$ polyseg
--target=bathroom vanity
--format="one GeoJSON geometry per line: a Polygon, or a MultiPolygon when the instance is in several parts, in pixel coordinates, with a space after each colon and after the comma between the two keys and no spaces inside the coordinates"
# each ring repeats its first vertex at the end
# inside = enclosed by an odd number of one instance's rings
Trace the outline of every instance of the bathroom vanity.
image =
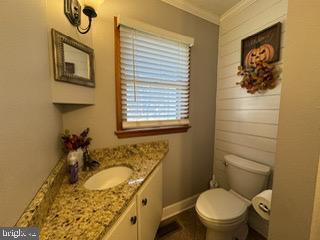
{"type": "Polygon", "coordinates": [[[68,181],[68,177],[65,173],[65,158],[59,162],[23,214],[15,226],[21,227],[36,226],[40,228],[40,239],[70,239],[111,240],[150,240],[154,237],[161,219],[162,211],[162,161],[168,151],[168,142],[164,141],[127,145],[111,148],[98,149],[91,151],[91,155],[101,163],[100,168],[94,171],[80,172],[78,183],[71,185],[68,181]],[[123,166],[132,169],[130,177],[125,181],[113,187],[101,190],[90,190],[84,187],[85,183],[93,176],[106,169],[123,166]]]}
{"type": "Polygon", "coordinates": [[[155,235],[161,219],[162,213],[162,164],[160,164],[154,171],[146,182],[144,183],[139,191],[129,205],[129,206],[110,230],[104,237],[103,240],[119,240],[123,239],[132,240],[147,240],[154,239],[155,235]]]}

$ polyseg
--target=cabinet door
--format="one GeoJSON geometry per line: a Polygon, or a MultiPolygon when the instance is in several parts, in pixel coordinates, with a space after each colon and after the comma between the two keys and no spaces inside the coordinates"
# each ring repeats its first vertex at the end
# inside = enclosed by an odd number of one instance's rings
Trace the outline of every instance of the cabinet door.
{"type": "Polygon", "coordinates": [[[137,195],[138,223],[138,240],[152,240],[155,236],[162,217],[162,210],[163,206],[162,197],[162,164],[160,164],[155,170],[140,190],[137,195]]]}
{"type": "Polygon", "coordinates": [[[137,225],[136,204],[135,200],[134,200],[120,217],[118,220],[108,233],[104,236],[103,240],[137,240],[138,235],[137,234],[137,225]]]}

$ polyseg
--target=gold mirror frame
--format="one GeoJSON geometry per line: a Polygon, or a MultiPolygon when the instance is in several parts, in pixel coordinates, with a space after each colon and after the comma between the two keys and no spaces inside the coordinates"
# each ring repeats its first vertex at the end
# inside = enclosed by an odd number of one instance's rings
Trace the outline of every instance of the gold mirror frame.
{"type": "Polygon", "coordinates": [[[95,83],[94,60],[94,50],[91,48],[81,43],[74,39],[59,32],[54,29],[51,30],[52,36],[53,57],[54,71],[54,77],[56,81],[60,81],[84,86],[89,87],[95,87],[95,83]],[[86,78],[68,73],[65,70],[64,49],[63,44],[67,44],[75,48],[88,54],[89,56],[90,78],[86,78]]]}

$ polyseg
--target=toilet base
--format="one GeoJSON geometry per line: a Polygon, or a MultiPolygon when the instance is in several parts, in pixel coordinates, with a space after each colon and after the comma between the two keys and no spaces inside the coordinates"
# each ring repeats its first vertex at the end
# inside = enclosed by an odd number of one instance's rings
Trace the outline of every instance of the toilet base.
{"type": "Polygon", "coordinates": [[[206,240],[235,240],[235,238],[233,238],[233,232],[225,231],[217,231],[212,229],[208,229],[207,227],[206,236],[206,240]]]}
{"type": "Polygon", "coordinates": [[[245,240],[247,237],[248,231],[248,227],[246,223],[242,223],[238,228],[233,231],[218,231],[215,229],[206,228],[206,240],[245,240]]]}

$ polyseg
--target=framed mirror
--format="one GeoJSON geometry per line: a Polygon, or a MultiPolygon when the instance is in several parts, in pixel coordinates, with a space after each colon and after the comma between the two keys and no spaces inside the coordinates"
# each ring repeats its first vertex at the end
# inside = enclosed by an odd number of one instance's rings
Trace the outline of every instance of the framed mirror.
{"type": "Polygon", "coordinates": [[[56,81],[61,81],[84,86],[91,87],[95,87],[94,60],[94,50],[70,37],[63,34],[53,29],[52,30],[52,40],[53,52],[54,72],[54,76],[56,81]]]}

